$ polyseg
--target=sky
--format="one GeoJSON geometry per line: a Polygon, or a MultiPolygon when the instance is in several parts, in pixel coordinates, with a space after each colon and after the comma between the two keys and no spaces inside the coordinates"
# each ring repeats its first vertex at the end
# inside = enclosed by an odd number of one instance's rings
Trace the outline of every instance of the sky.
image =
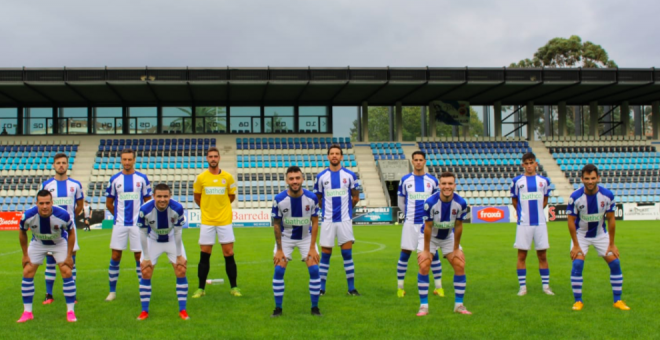
{"type": "Polygon", "coordinates": [[[501,67],[524,58],[531,58],[536,50],[552,38],[576,35],[603,46],[620,67],[659,67],[660,47],[658,43],[660,0],[569,0],[544,1],[522,0],[404,1],[394,0],[270,1],[254,0],[232,1],[117,0],[104,2],[73,0],[47,1],[5,1],[1,2],[3,15],[0,21],[0,67],[195,67],[343,67],[347,66],[362,67],[501,67]]]}

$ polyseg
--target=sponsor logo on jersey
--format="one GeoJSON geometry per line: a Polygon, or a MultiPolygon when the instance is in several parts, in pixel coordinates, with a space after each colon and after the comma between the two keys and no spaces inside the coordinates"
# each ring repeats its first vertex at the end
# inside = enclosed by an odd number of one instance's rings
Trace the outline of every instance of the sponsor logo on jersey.
{"type": "Polygon", "coordinates": [[[43,241],[46,240],[55,240],[60,238],[60,235],[58,234],[33,234],[36,238],[43,241]]]}
{"type": "Polygon", "coordinates": [[[308,217],[285,217],[283,220],[285,225],[298,225],[305,226],[310,224],[310,218],[308,217]]]}
{"type": "Polygon", "coordinates": [[[119,194],[119,199],[122,200],[139,200],[140,198],[140,197],[139,193],[133,192],[127,192],[119,194]]]}
{"type": "Polygon", "coordinates": [[[331,190],[326,190],[326,192],[325,193],[327,197],[341,197],[347,195],[347,190],[345,189],[329,189],[331,190]]]}
{"type": "Polygon", "coordinates": [[[53,200],[53,204],[59,206],[64,205],[68,205],[73,203],[73,199],[69,197],[54,197],[53,200]]]}
{"type": "Polygon", "coordinates": [[[580,217],[583,221],[590,222],[600,222],[603,217],[603,214],[601,213],[597,214],[581,214],[580,217]]]}
{"type": "Polygon", "coordinates": [[[521,192],[520,197],[522,201],[537,200],[542,200],[543,198],[543,193],[539,192],[532,192],[528,193],[522,193],[521,192]]]}
{"type": "Polygon", "coordinates": [[[170,233],[171,229],[172,228],[166,228],[162,229],[152,229],[156,234],[161,235],[166,235],[170,233]]]}
{"type": "Polygon", "coordinates": [[[204,187],[206,195],[224,195],[226,192],[226,187],[204,187]]]}
{"type": "Polygon", "coordinates": [[[449,229],[454,227],[454,222],[449,221],[443,222],[435,222],[434,220],[433,225],[433,227],[439,229],[449,229]]]}
{"type": "Polygon", "coordinates": [[[429,196],[430,198],[430,194],[425,192],[421,192],[423,193],[409,193],[409,199],[412,200],[426,200],[429,196]]]}
{"type": "Polygon", "coordinates": [[[495,222],[504,218],[505,215],[503,210],[493,207],[489,207],[487,208],[482,210],[478,212],[478,216],[481,220],[489,222],[495,222]]]}

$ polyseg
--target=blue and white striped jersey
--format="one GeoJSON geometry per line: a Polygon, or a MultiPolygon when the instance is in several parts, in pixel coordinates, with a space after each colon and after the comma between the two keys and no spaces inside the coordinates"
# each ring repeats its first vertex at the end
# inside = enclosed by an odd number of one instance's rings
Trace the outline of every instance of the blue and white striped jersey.
{"type": "Polygon", "coordinates": [[[31,229],[32,235],[32,240],[40,242],[44,245],[54,245],[59,241],[63,239],[68,241],[68,233],[73,227],[73,220],[67,211],[57,206],[53,206],[53,210],[51,216],[47,217],[41,217],[38,213],[38,207],[35,206],[25,211],[20,222],[20,229],[26,231],[31,229]]]}
{"type": "Polygon", "coordinates": [[[550,179],[539,175],[529,176],[519,175],[513,179],[510,190],[512,198],[516,198],[518,201],[516,208],[518,219],[517,224],[521,226],[546,226],[546,220],[544,210],[544,197],[549,196],[550,192],[550,179]]]}
{"type": "Polygon", "coordinates": [[[173,228],[177,227],[182,228],[185,220],[185,215],[183,206],[177,201],[170,199],[168,206],[165,210],[161,211],[156,207],[155,200],[151,200],[140,207],[139,215],[137,221],[137,227],[142,228],[148,228],[148,237],[160,243],[174,241],[174,232],[173,228]]]}
{"type": "Polygon", "coordinates": [[[134,226],[137,220],[139,214],[140,208],[144,201],[144,197],[152,196],[152,192],[151,185],[146,175],[136,171],[132,174],[126,175],[121,172],[111,177],[106,192],[107,197],[115,199],[114,226],[134,226]]]}
{"type": "Polygon", "coordinates": [[[84,199],[83,189],[81,183],[71,178],[63,181],[59,181],[54,178],[50,178],[42,184],[41,189],[50,191],[53,198],[53,204],[66,210],[71,217],[75,216],[75,203],[79,200],[84,199]]]}
{"type": "Polygon", "coordinates": [[[318,216],[319,207],[318,206],[318,199],[315,194],[308,190],[302,188],[303,194],[299,197],[292,197],[288,195],[288,191],[284,191],[274,197],[272,212],[272,218],[282,220],[280,226],[282,233],[282,237],[294,240],[302,240],[310,235],[311,223],[311,218],[318,216]]]}
{"type": "Polygon", "coordinates": [[[592,195],[587,195],[582,187],[571,194],[567,207],[567,215],[576,216],[575,223],[578,235],[588,238],[593,238],[607,233],[605,218],[606,213],[614,212],[616,207],[614,195],[611,191],[599,185],[598,190],[596,194],[592,195]]]}
{"type": "MultiPolygon", "coordinates": [[[[454,193],[451,202],[443,202],[440,198],[440,193],[436,192],[427,199],[424,204],[424,221],[433,220],[433,228],[432,233],[433,237],[444,240],[452,233],[456,221],[463,221],[468,212],[467,202],[462,197],[455,193],[454,193]]],[[[423,234],[425,225],[423,225],[421,231],[423,234]]]]}
{"type": "Polygon", "coordinates": [[[417,176],[412,173],[402,177],[399,185],[398,196],[405,198],[404,213],[406,223],[421,224],[424,222],[424,202],[433,194],[438,191],[439,184],[437,178],[427,173],[421,176],[417,176]]]}
{"type": "Polygon", "coordinates": [[[343,167],[339,170],[334,172],[329,169],[326,169],[317,175],[313,190],[315,194],[322,194],[322,210],[324,220],[328,222],[338,222],[351,221],[353,212],[352,197],[351,191],[360,189],[356,174],[351,171],[343,167]]]}

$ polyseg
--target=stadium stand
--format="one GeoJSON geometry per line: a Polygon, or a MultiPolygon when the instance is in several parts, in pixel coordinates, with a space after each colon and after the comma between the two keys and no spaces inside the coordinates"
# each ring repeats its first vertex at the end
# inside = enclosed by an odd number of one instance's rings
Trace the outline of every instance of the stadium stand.
{"type": "Polygon", "coordinates": [[[37,192],[44,181],[53,176],[52,165],[53,156],[59,153],[65,153],[69,158],[69,174],[73,168],[76,158],[79,142],[71,140],[50,140],[46,141],[24,140],[2,140],[0,147],[0,170],[0,211],[24,211],[32,205],[37,192]]]}
{"type": "Polygon", "coordinates": [[[375,161],[382,160],[396,160],[405,159],[404,152],[401,143],[390,142],[390,143],[384,142],[386,143],[372,143],[370,144],[375,161]]]}

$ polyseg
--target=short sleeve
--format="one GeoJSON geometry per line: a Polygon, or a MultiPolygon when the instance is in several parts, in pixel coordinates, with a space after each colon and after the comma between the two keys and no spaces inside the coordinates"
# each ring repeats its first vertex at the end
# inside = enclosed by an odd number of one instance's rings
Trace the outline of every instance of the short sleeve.
{"type": "Polygon", "coordinates": [[[406,191],[405,184],[404,186],[404,181],[400,181],[398,189],[398,196],[402,197],[406,197],[407,192],[406,191]]]}
{"type": "Polygon", "coordinates": [[[19,223],[19,229],[22,230],[27,231],[28,229],[25,225],[26,214],[24,212],[19,223]]]}
{"type": "Polygon", "coordinates": [[[320,210],[319,206],[319,202],[317,197],[313,197],[312,199],[314,203],[312,215],[310,216],[314,217],[318,217],[319,215],[319,210],[320,210]]]}
{"type": "Polygon", "coordinates": [[[272,218],[277,219],[281,219],[282,217],[281,212],[280,212],[278,203],[274,198],[271,214],[272,218]]]}
{"type": "Polygon", "coordinates": [[[152,191],[151,184],[147,176],[144,176],[144,179],[145,183],[143,186],[142,190],[142,194],[145,198],[146,197],[152,196],[152,191]]]}
{"type": "Polygon", "coordinates": [[[427,199],[424,204],[423,209],[423,215],[422,217],[424,221],[429,221],[433,219],[432,209],[432,205],[431,201],[427,199]]]}
{"type": "Polygon", "coordinates": [[[573,216],[577,216],[577,211],[575,211],[575,204],[574,199],[572,196],[568,199],[566,211],[567,215],[573,216]]]}
{"type": "Polygon", "coordinates": [[[145,220],[145,214],[143,210],[141,208],[138,215],[137,223],[137,227],[140,228],[145,228],[147,227],[144,218],[145,220]]]}
{"type": "Polygon", "coordinates": [[[68,220],[66,223],[66,229],[67,231],[71,231],[74,227],[74,224],[72,216],[70,216],[67,212],[68,220]]]}
{"type": "Polygon", "coordinates": [[[111,178],[106,189],[106,195],[108,198],[112,198],[115,199],[116,197],[116,191],[111,178]]]}
{"type": "Polygon", "coordinates": [[[456,220],[463,221],[466,216],[468,213],[468,207],[466,202],[462,202],[461,205],[461,211],[457,215],[456,220]]]}
{"type": "Polygon", "coordinates": [[[183,227],[185,220],[185,216],[183,215],[179,215],[179,217],[174,226],[175,227],[183,227]]]}
{"type": "Polygon", "coordinates": [[[235,195],[237,190],[237,185],[235,181],[234,180],[233,176],[229,175],[229,177],[227,183],[229,189],[228,192],[229,195],[235,195]]]}
{"type": "Polygon", "coordinates": [[[516,179],[512,180],[510,189],[511,197],[517,199],[518,197],[518,191],[516,185],[515,186],[516,182],[515,180],[516,179]]]}
{"type": "Polygon", "coordinates": [[[352,173],[352,177],[351,189],[354,190],[359,190],[360,188],[360,183],[358,179],[357,180],[357,175],[354,173],[352,173]]]}
{"type": "Polygon", "coordinates": [[[616,206],[615,199],[613,194],[612,197],[608,197],[610,198],[610,202],[607,211],[606,209],[606,213],[613,212],[615,212],[616,206]]]}
{"type": "Polygon", "coordinates": [[[435,194],[435,193],[439,192],[439,183],[437,179],[438,178],[433,178],[434,187],[431,193],[431,194],[435,194]]]}
{"type": "Polygon", "coordinates": [[[194,193],[197,194],[201,194],[203,189],[203,187],[201,179],[200,180],[201,175],[200,173],[195,179],[193,187],[194,187],[194,193]]]}
{"type": "Polygon", "coordinates": [[[552,191],[551,186],[551,182],[549,178],[544,178],[546,182],[545,190],[544,192],[544,196],[549,196],[551,191],[552,191]]]}
{"type": "Polygon", "coordinates": [[[84,199],[84,195],[82,187],[83,186],[79,183],[77,183],[76,189],[76,193],[75,198],[77,200],[75,201],[84,199]]]}
{"type": "Polygon", "coordinates": [[[315,180],[313,188],[313,192],[316,194],[323,194],[323,187],[320,179],[320,175],[317,175],[316,179],[315,180]]]}

